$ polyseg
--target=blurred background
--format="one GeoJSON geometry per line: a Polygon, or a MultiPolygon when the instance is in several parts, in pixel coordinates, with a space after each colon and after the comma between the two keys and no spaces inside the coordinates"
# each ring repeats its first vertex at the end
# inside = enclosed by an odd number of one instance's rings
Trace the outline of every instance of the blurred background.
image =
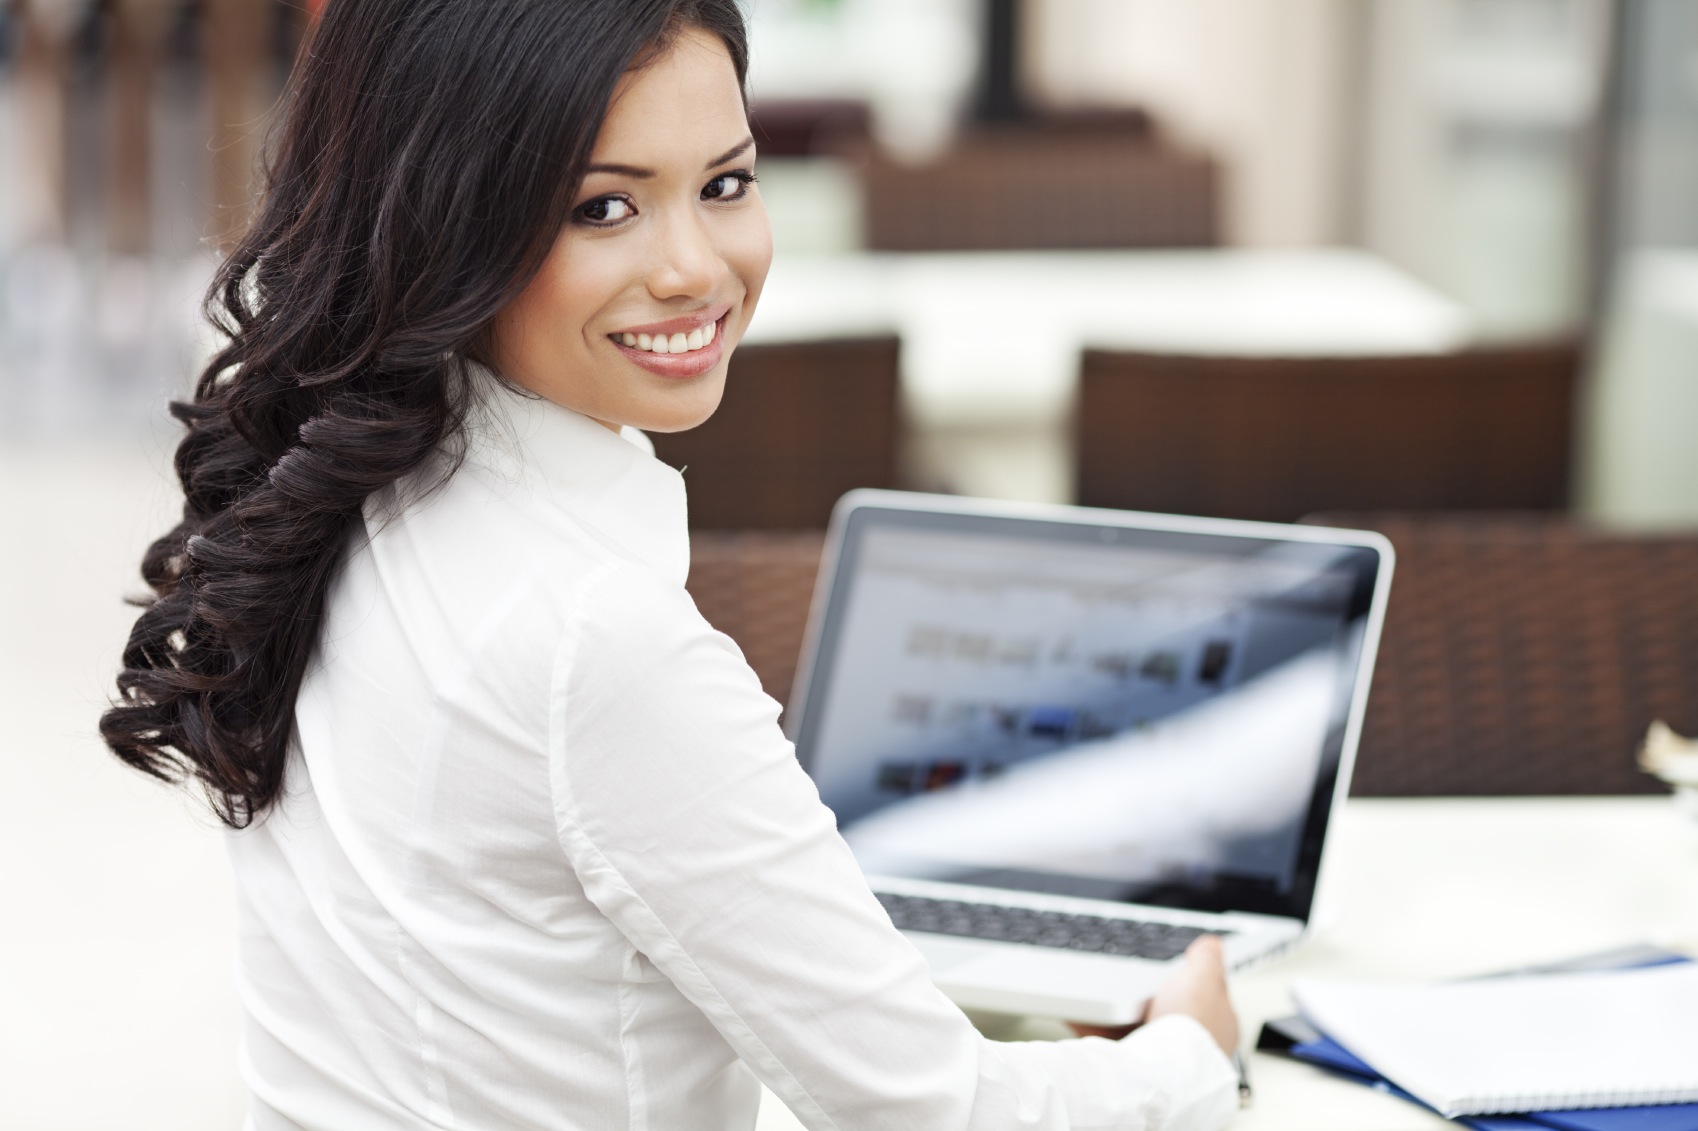
{"type": "MultiPolygon", "coordinates": [[[[1354,522],[1391,531],[1404,560],[1359,769],[1358,791],[1388,793],[1631,792],[1632,737],[1656,714],[1698,730],[1698,282],[1698,2],[1658,0],[753,0],[751,98],[779,258],[720,415],[698,432],[658,439],[660,455],[689,470],[699,604],[740,641],[775,696],[786,692],[829,503],[850,486],[882,486],[1262,519],[1354,522]]],[[[0,1128],[236,1128],[242,1111],[230,977],[230,897],[217,829],[193,804],[121,772],[92,733],[128,627],[140,553],[177,506],[168,464],[176,436],[163,411],[214,346],[196,310],[219,249],[247,216],[269,112],[319,5],[298,0],[0,0],[0,497],[8,537],[0,568],[0,907],[0,1128]]]]}

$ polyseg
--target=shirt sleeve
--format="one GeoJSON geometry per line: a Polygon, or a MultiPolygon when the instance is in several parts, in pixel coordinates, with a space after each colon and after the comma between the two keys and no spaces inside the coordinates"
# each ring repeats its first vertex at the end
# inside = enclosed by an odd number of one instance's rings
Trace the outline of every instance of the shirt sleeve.
{"type": "Polygon", "coordinates": [[[1002,1043],[985,1040],[931,982],[923,957],[890,923],[777,724],[779,711],[730,639],[708,627],[683,591],[642,570],[614,570],[586,592],[559,652],[551,690],[550,767],[559,839],[590,899],[709,1019],[760,1079],[810,1128],[1118,1129],[1208,1131],[1225,1126],[1236,1109],[1235,1078],[1228,1062],[1199,1023],[1184,1017],[1166,1017],[1117,1042],[1094,1038],[1058,1042],[1002,1043]]]}

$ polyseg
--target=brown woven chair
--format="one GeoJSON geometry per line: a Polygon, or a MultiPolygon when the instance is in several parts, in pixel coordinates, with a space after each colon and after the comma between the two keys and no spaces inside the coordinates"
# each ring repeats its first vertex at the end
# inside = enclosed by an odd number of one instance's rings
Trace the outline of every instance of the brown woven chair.
{"type": "Polygon", "coordinates": [[[692,529],[823,529],[836,499],[852,488],[894,486],[898,445],[898,342],[893,336],[883,338],[742,345],[733,356],[722,405],[708,423],[687,432],[652,435],[658,457],[685,471],[692,529]]]}
{"type": "Polygon", "coordinates": [[[1281,521],[1324,510],[1560,509],[1568,499],[1577,349],[1564,344],[1471,350],[1439,355],[1339,358],[1268,358],[1183,356],[1090,350],[1083,357],[1075,427],[1077,499],[1085,505],[1281,521]]]}
{"type": "Polygon", "coordinates": [[[692,563],[687,586],[704,618],[736,641],[769,695],[787,704],[800,652],[823,543],[823,532],[737,532],[705,531],[692,534],[692,563]]]}
{"type": "Polygon", "coordinates": [[[762,158],[803,157],[834,154],[863,147],[871,136],[871,108],[865,101],[843,99],[768,99],[755,102],[750,111],[750,127],[762,158]]]}
{"type": "MultiPolygon", "coordinates": [[[[1685,733],[1698,733],[1698,536],[1621,536],[1590,529],[1560,517],[1524,514],[1418,516],[1333,514],[1310,519],[1324,524],[1380,530],[1392,540],[1400,556],[1352,790],[1366,796],[1644,793],[1662,788],[1634,767],[1633,753],[1650,720],[1661,717],[1685,733]]],[[[788,703],[824,539],[816,532],[701,532],[693,535],[689,589],[707,620],[736,640],[769,694],[788,703]]]]}
{"type": "Polygon", "coordinates": [[[866,242],[874,250],[919,251],[1165,247],[1209,246],[1218,242],[1218,169],[1209,156],[1160,143],[1145,128],[1048,122],[972,132],[942,156],[922,164],[905,163],[871,150],[862,155],[866,242]]]}
{"type": "Polygon", "coordinates": [[[1634,752],[1650,721],[1659,717],[1686,733],[1698,732],[1698,535],[1656,536],[1611,534],[1551,515],[1331,515],[1313,517],[1323,524],[1379,530],[1391,539],[1399,556],[1352,791],[1360,795],[1612,794],[1654,792],[1663,788],[1635,769],[1634,752]]]}

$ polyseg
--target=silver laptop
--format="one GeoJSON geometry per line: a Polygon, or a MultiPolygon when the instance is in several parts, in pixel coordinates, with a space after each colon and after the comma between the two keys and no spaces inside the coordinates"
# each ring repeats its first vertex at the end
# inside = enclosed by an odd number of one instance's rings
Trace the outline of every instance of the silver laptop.
{"type": "Polygon", "coordinates": [[[1204,932],[1222,934],[1229,965],[1238,969],[1297,942],[1310,922],[1330,817],[1346,794],[1393,565],[1390,545],[1375,533],[858,490],[835,509],[787,728],[883,905],[926,956],[937,984],[961,1006],[1107,1024],[1133,1022],[1187,943],[1204,932]]]}

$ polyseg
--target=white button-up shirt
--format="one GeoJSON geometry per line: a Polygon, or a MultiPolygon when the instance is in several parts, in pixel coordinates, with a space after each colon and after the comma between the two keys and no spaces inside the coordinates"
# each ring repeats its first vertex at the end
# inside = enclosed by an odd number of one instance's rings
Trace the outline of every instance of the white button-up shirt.
{"type": "Polygon", "coordinates": [[[889,923],[778,725],[778,711],[732,641],[704,622],[684,589],[688,552],[683,481],[629,433],[623,438],[575,412],[486,384],[462,461],[443,484],[407,483],[369,500],[364,533],[330,592],[320,648],[301,688],[283,801],[258,824],[229,838],[240,902],[239,980],[247,1017],[242,1056],[254,1129],[708,1129],[753,1127],[763,1080],[810,1129],[1220,1128],[1237,1105],[1230,1065],[1197,1022],[1169,1016],[1123,1039],[1007,1044],[986,1041],[931,983],[922,957],[889,923]]]}

